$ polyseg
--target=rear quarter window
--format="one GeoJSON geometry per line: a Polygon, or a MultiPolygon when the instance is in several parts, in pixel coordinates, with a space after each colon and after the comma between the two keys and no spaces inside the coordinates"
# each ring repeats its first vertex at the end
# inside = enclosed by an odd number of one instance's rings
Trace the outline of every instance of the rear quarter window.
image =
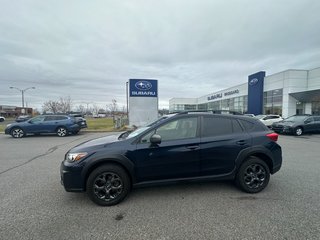
{"type": "Polygon", "coordinates": [[[244,129],[248,132],[259,131],[265,131],[269,129],[264,125],[265,124],[258,122],[260,121],[255,121],[253,122],[240,119],[241,120],[239,120],[244,129]]]}

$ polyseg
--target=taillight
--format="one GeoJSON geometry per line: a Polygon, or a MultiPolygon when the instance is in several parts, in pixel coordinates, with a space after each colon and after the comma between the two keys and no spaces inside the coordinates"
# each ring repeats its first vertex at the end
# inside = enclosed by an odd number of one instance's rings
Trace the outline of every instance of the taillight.
{"type": "Polygon", "coordinates": [[[277,141],[278,140],[278,136],[280,136],[276,133],[270,133],[266,135],[267,137],[273,141],[277,141]]]}

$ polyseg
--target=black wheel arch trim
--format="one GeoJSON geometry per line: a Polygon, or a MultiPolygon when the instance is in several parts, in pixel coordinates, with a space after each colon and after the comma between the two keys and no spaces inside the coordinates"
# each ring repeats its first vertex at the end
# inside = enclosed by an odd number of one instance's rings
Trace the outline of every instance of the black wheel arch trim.
{"type": "Polygon", "coordinates": [[[266,163],[269,167],[270,173],[273,173],[274,164],[273,157],[271,151],[264,147],[260,146],[254,146],[242,150],[238,155],[235,162],[236,168],[239,169],[241,165],[247,158],[251,156],[255,156],[259,158],[263,158],[261,160],[265,161],[266,163]]]}
{"type": "Polygon", "coordinates": [[[96,155],[94,154],[92,158],[90,160],[85,166],[82,171],[81,174],[84,180],[83,186],[87,185],[86,184],[87,179],[92,171],[98,167],[99,166],[106,164],[111,163],[119,165],[124,168],[127,172],[132,184],[136,183],[135,182],[135,176],[134,165],[128,158],[123,155],[119,154],[101,155],[94,156],[96,155]]]}

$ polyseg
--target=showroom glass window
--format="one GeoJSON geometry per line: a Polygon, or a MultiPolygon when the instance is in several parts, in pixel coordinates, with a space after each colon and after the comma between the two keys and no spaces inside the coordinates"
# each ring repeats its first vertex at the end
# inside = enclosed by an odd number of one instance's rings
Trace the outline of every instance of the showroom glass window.
{"type": "Polygon", "coordinates": [[[282,106],[283,90],[281,89],[275,89],[277,90],[273,90],[265,92],[264,93],[264,114],[271,114],[282,115],[282,106]]]}

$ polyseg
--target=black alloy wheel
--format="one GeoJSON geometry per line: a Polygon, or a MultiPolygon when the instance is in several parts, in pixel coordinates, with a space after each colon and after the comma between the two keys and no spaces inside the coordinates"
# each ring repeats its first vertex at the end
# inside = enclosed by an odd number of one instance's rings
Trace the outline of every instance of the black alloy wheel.
{"type": "Polygon", "coordinates": [[[24,131],[20,128],[14,128],[11,130],[11,134],[13,138],[21,138],[25,135],[24,131]]]}
{"type": "Polygon", "coordinates": [[[111,164],[107,164],[109,165],[104,165],[94,170],[90,175],[87,181],[87,193],[90,199],[97,204],[103,206],[111,206],[116,204],[122,201],[128,194],[130,190],[130,180],[125,170],[121,167],[117,165],[111,164]]]}
{"type": "Polygon", "coordinates": [[[256,157],[251,157],[243,163],[240,168],[237,174],[236,179],[236,183],[239,188],[248,193],[257,193],[263,190],[268,184],[270,177],[270,171],[268,165],[262,160],[256,157]]]}
{"type": "Polygon", "coordinates": [[[67,135],[67,133],[68,133],[66,128],[64,127],[61,127],[57,128],[56,132],[59,137],[63,137],[67,135]]]}

